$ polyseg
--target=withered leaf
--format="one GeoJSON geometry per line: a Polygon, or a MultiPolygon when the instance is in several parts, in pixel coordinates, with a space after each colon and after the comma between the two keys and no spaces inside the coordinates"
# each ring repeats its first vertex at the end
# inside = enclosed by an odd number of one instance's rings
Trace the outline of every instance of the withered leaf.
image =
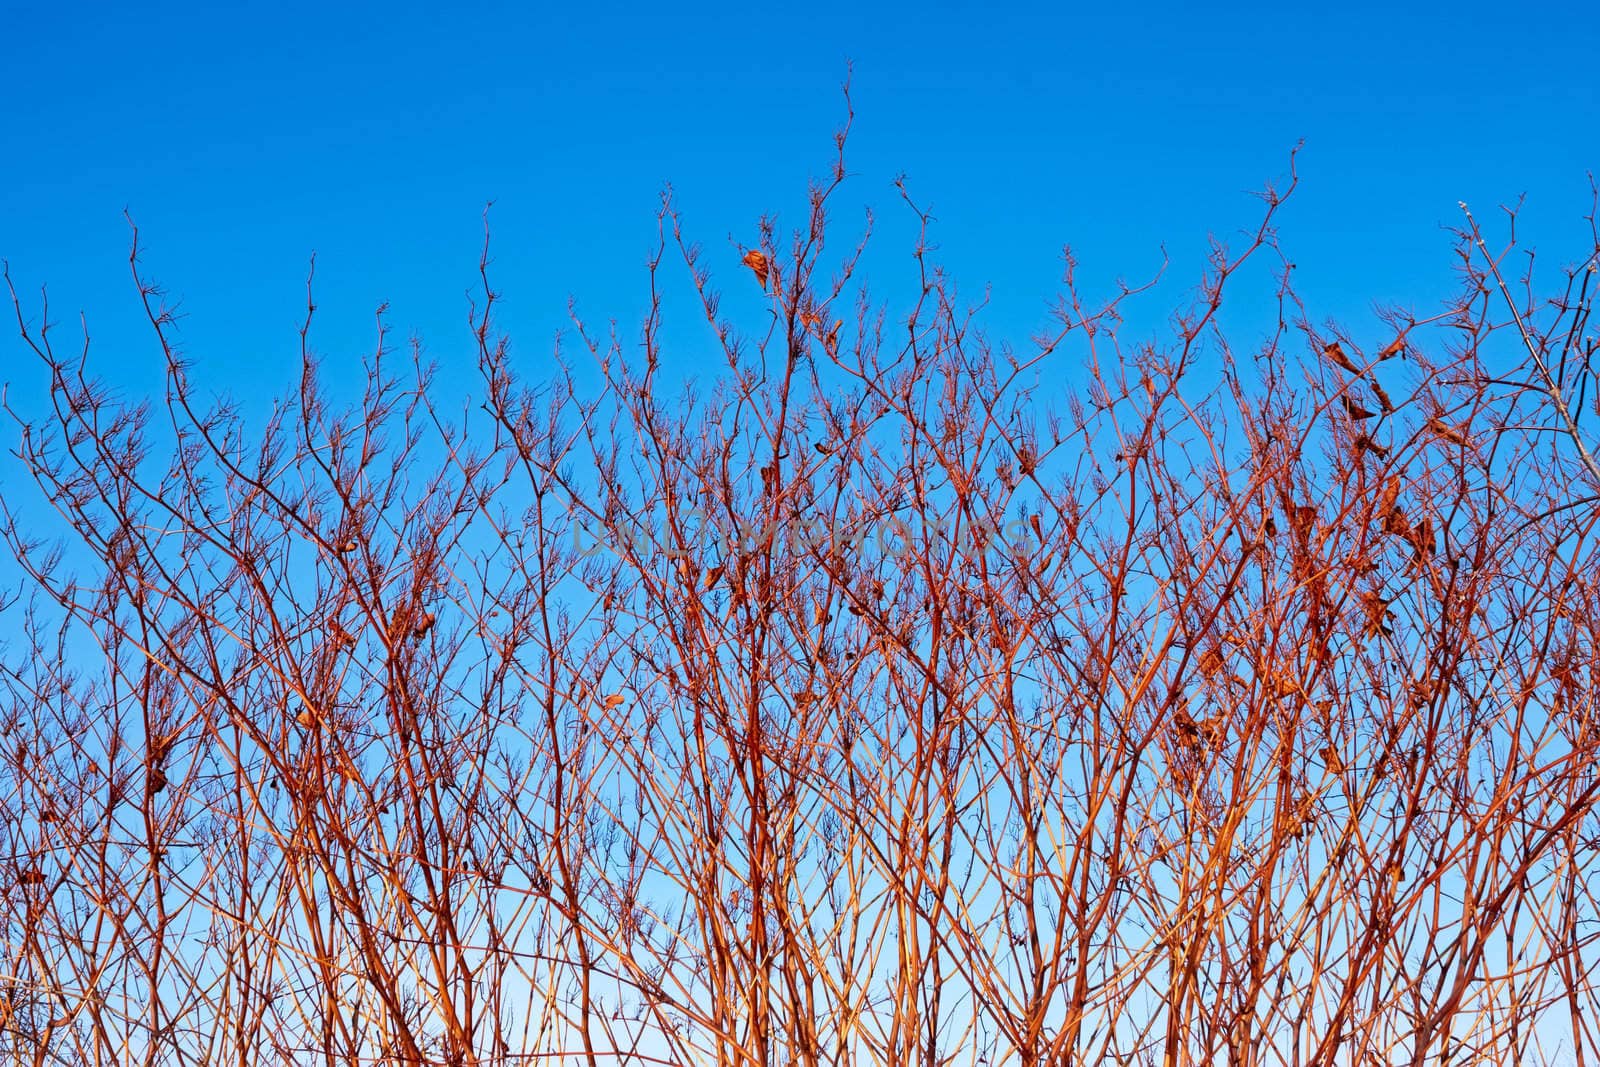
{"type": "Polygon", "coordinates": [[[1392,476],[1386,484],[1378,506],[1378,514],[1386,516],[1395,509],[1401,487],[1401,479],[1398,474],[1392,476]]]}
{"type": "Polygon", "coordinates": [[[1465,432],[1465,426],[1458,427],[1447,424],[1438,418],[1433,418],[1427,421],[1427,428],[1440,438],[1459,447],[1468,447],[1471,442],[1470,436],[1465,432]]]}
{"type": "Polygon", "coordinates": [[[751,250],[745,254],[742,261],[754,272],[763,290],[767,289],[770,267],[768,259],[760,250],[751,250]]]}
{"type": "Polygon", "coordinates": [[[1369,384],[1384,413],[1392,413],[1394,410],[1394,406],[1390,398],[1386,392],[1376,380],[1370,380],[1369,384]]]}
{"type": "Polygon", "coordinates": [[[1323,352],[1324,357],[1337,366],[1344,370],[1353,374],[1359,374],[1360,370],[1344,353],[1339,343],[1335,340],[1324,347],[1323,352]]]}
{"type": "Polygon", "coordinates": [[[1358,456],[1366,452],[1371,452],[1382,458],[1386,458],[1390,451],[1388,447],[1380,445],[1369,436],[1365,434],[1359,434],[1354,440],[1354,446],[1358,456]]]}
{"type": "Polygon", "coordinates": [[[1352,419],[1361,420],[1373,418],[1376,414],[1348,396],[1342,394],[1340,398],[1346,411],[1352,419]]]}

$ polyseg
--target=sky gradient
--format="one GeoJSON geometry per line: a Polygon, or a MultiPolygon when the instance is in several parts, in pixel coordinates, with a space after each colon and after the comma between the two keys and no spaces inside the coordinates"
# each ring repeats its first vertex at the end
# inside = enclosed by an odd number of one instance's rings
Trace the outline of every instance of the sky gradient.
{"type": "MultiPolygon", "coordinates": [[[[1210,7],[1196,2],[1014,8],[1002,13],[955,5],[661,7],[376,5],[13,5],[0,14],[0,68],[8,103],[0,131],[0,253],[35,329],[45,286],[60,353],[78,351],[80,312],[92,337],[89,369],[131,400],[160,394],[164,366],[128,271],[129,215],[140,227],[144,276],[164,285],[183,315],[175,332],[202,392],[233,393],[254,411],[298,381],[308,265],[316,257],[314,349],[348,388],[374,344],[373,310],[386,304],[391,345],[413,338],[440,367],[440,407],[478,387],[468,314],[490,200],[499,320],[524,366],[548,358],[573,308],[599,334],[613,320],[625,346],[639,335],[662,192],[669,186],[690,238],[704,245],[729,315],[756,333],[767,305],[739,258],[769,214],[782,232],[803,222],[807,181],[828,172],[848,75],[855,114],[846,161],[852,180],[833,202],[835,251],[851,247],[870,208],[876,234],[863,274],[895,314],[914,290],[916,218],[894,191],[897,175],[936,222],[936,257],[968,300],[988,300],[982,323],[996,341],[1019,346],[1047,324],[1070,244],[1090,299],[1167,269],[1167,282],[1131,326],[1154,332],[1201,276],[1209,239],[1233,240],[1261,220],[1254,190],[1285,182],[1295,146],[1300,186],[1278,221],[1311,317],[1362,327],[1377,347],[1394,337],[1371,328],[1374,304],[1401,303],[1427,318],[1454,289],[1459,200],[1504,239],[1503,205],[1527,195],[1517,234],[1556,267],[1590,251],[1591,172],[1600,164],[1600,23],[1592,4],[1554,3],[1529,14],[1470,0],[1397,14],[1359,4],[1210,7]]],[[[668,373],[714,372],[721,358],[674,258],[666,257],[668,373]]],[[[0,375],[9,408],[25,422],[47,402],[45,375],[11,325],[0,328],[0,375]]],[[[1242,344],[1273,326],[1269,258],[1261,257],[1229,293],[1230,337],[1242,344]]],[[[13,455],[19,431],[0,417],[0,494],[12,514],[45,507],[13,455]]],[[[0,603],[14,582],[0,567],[0,603]]]]}

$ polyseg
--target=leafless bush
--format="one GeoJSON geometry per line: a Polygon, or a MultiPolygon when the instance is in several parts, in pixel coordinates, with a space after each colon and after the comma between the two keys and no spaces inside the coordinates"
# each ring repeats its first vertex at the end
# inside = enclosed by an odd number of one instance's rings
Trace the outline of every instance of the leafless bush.
{"type": "Polygon", "coordinates": [[[742,262],[691,245],[668,202],[651,277],[681,260],[724,363],[694,384],[663,380],[660,303],[634,341],[573,330],[604,386],[584,392],[570,362],[514,359],[496,328],[487,254],[473,324],[483,388],[472,411],[443,411],[426,365],[391,353],[382,316],[360,399],[336,405],[313,353],[309,287],[301,379],[262,426],[199,398],[159,292],[131,262],[169,376],[150,406],[120,403],[55,341],[47,310],[12,294],[23,340],[52,375],[49,412],[17,423],[30,486],[6,487],[4,538],[23,582],[5,608],[3,1052],[14,1063],[805,1064],[1591,1062],[1596,1054],[1595,554],[1600,475],[1591,454],[1593,253],[1550,294],[1531,272],[1510,280],[1470,215],[1462,225],[1462,297],[1426,322],[1394,314],[1376,338],[1317,323],[1295,295],[1273,228],[1278,192],[1241,248],[1223,248],[1166,335],[1125,342],[1118,327],[1136,289],[1087,307],[1070,273],[1053,332],[1016,355],[987,341],[926,250],[910,307],[877,302],[853,271],[866,236],[839,247],[827,209],[844,177],[842,134],[829,179],[812,189],[807,224],[785,237],[764,222],[742,262]],[[1247,259],[1273,267],[1280,322],[1266,336],[1230,339],[1217,316],[1247,259]],[[722,317],[718,285],[761,286],[768,310],[753,322],[722,317]]]}

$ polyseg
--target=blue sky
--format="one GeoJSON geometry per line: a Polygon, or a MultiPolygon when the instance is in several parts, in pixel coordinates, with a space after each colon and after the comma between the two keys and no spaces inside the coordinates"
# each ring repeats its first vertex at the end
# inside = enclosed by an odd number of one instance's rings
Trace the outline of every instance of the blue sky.
{"type": "MultiPolygon", "coordinates": [[[[134,396],[160,386],[162,367],[128,274],[126,208],[141,227],[146,271],[182,302],[181,340],[201,386],[257,399],[295,383],[307,261],[317,253],[317,349],[337,369],[370,351],[373,309],[387,301],[395,341],[416,334],[450,383],[473,383],[466,293],[475,288],[483,204],[494,199],[495,277],[519,358],[544,359],[574,297],[584,318],[633,334],[644,311],[658,195],[670,181],[687,227],[725,276],[731,314],[761,313],[731,240],[751,244],[763,213],[798,224],[808,179],[826,170],[848,64],[857,115],[836,223],[848,237],[869,205],[878,215],[871,284],[889,297],[913,283],[912,222],[892,188],[899,173],[937,221],[938,255],[967,294],[990,293],[989,330],[1018,345],[1043,324],[1070,243],[1090,294],[1149,276],[1170,253],[1172,286],[1150,306],[1155,322],[1198,277],[1208,235],[1232,236],[1260,218],[1250,192],[1283,177],[1297,141],[1302,186],[1281,217],[1281,234],[1314,317],[1362,321],[1376,301],[1409,304],[1426,316],[1454,285],[1450,238],[1460,200],[1497,225],[1496,205],[1529,196],[1519,233],[1559,264],[1588,251],[1589,171],[1600,167],[1600,21],[1591,5],[1564,0],[1522,15],[1508,5],[1466,0],[1403,11],[1351,3],[1217,7],[1193,2],[1021,8],[907,4],[863,8],[771,3],[718,7],[221,4],[11,5],[0,12],[0,250],[33,318],[46,284],[63,349],[71,352],[80,310],[94,338],[90,368],[134,396]]],[[[9,325],[0,330],[0,378],[23,417],[42,406],[44,378],[9,325]]],[[[670,357],[687,373],[710,348],[686,324],[670,357]]],[[[17,464],[0,454],[0,493],[22,482],[17,464]]],[[[1262,285],[1242,305],[1268,326],[1262,285]]],[[[692,326],[697,310],[680,302],[667,315],[692,326]]],[[[0,419],[4,451],[15,448],[16,429],[0,419]]]]}
{"type": "MultiPolygon", "coordinates": [[[[1165,245],[1179,286],[1196,280],[1208,233],[1229,237],[1258,219],[1248,192],[1284,175],[1290,149],[1303,137],[1300,189],[1281,227],[1316,316],[1361,317],[1375,300],[1428,305],[1452,288],[1449,236],[1459,199],[1494,220],[1496,204],[1529,195],[1522,234],[1559,262],[1584,249],[1589,171],[1600,161],[1599,19],[1577,2],[1529,13],[1470,2],[1397,13],[1358,5],[1068,5],[996,12],[951,5],[688,7],[198,4],[11,7],[0,43],[8,106],[0,134],[0,254],[30,301],[45,283],[64,335],[87,313],[95,370],[136,390],[158,383],[160,367],[127,277],[125,207],[142,227],[146,270],[183,302],[182,341],[204,384],[250,393],[293,383],[307,258],[318,253],[318,349],[335,362],[370,347],[373,308],[387,300],[397,340],[416,332],[446,371],[471,369],[465,293],[473,285],[483,203],[495,199],[495,277],[506,298],[502,321],[530,360],[548,353],[572,295],[587,318],[637,328],[659,192],[670,181],[689,230],[730,274],[763,212],[797,223],[807,179],[825,170],[848,61],[857,116],[838,221],[849,234],[869,205],[879,217],[872,283],[885,294],[911,281],[909,213],[898,207],[891,180],[900,172],[938,221],[939,255],[968,294],[991,287],[990,330],[1021,345],[1042,324],[1070,242],[1091,293],[1153,271],[1165,245]]],[[[24,407],[42,381],[10,329],[0,341],[0,372],[24,407]]]]}

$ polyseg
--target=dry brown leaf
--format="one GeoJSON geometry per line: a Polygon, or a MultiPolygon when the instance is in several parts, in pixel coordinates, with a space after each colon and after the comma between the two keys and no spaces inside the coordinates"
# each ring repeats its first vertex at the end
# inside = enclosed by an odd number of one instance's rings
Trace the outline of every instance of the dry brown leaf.
{"type": "Polygon", "coordinates": [[[1385,516],[1389,515],[1395,508],[1401,488],[1401,479],[1398,474],[1391,477],[1386,484],[1378,506],[1378,514],[1385,516]]]}
{"type": "Polygon", "coordinates": [[[1361,595],[1360,602],[1366,621],[1364,632],[1366,636],[1375,636],[1379,634],[1391,635],[1393,631],[1387,620],[1389,613],[1389,602],[1376,591],[1367,591],[1361,595]]]}
{"type": "Polygon", "coordinates": [[[1384,412],[1389,413],[1394,412],[1394,406],[1390,398],[1386,392],[1376,380],[1370,380],[1369,385],[1384,412]]]}
{"type": "Polygon", "coordinates": [[[327,627],[330,637],[337,646],[344,647],[353,646],[356,642],[355,636],[345,630],[337,620],[330,620],[327,627]]]}
{"type": "Polygon", "coordinates": [[[1427,423],[1427,428],[1440,438],[1459,447],[1468,447],[1471,443],[1471,439],[1465,428],[1465,424],[1459,427],[1449,425],[1438,418],[1432,418],[1427,423]]]}
{"type": "Polygon", "coordinates": [[[1365,434],[1359,434],[1354,440],[1354,446],[1358,456],[1369,451],[1382,458],[1386,458],[1390,451],[1388,447],[1377,444],[1371,437],[1365,434]]]}
{"type": "Polygon", "coordinates": [[[1402,510],[1397,507],[1393,507],[1384,514],[1382,531],[1387,534],[1393,534],[1409,540],[1413,535],[1411,524],[1402,510]]]}
{"type": "Polygon", "coordinates": [[[768,259],[760,250],[750,250],[743,258],[743,263],[752,269],[761,285],[762,289],[766,289],[768,284],[770,267],[768,259]]]}
{"type": "Polygon", "coordinates": [[[1405,535],[1414,548],[1414,561],[1422,561],[1432,556],[1436,548],[1432,519],[1429,515],[1405,535]]]}
{"type": "Polygon", "coordinates": [[[1374,417],[1376,413],[1366,408],[1356,401],[1352,399],[1347,395],[1341,395],[1341,400],[1346,411],[1352,419],[1362,420],[1374,417]]]}
{"type": "Polygon", "coordinates": [[[1359,374],[1360,370],[1343,352],[1339,343],[1335,341],[1328,344],[1323,350],[1324,357],[1340,368],[1352,374],[1359,374]]]}

